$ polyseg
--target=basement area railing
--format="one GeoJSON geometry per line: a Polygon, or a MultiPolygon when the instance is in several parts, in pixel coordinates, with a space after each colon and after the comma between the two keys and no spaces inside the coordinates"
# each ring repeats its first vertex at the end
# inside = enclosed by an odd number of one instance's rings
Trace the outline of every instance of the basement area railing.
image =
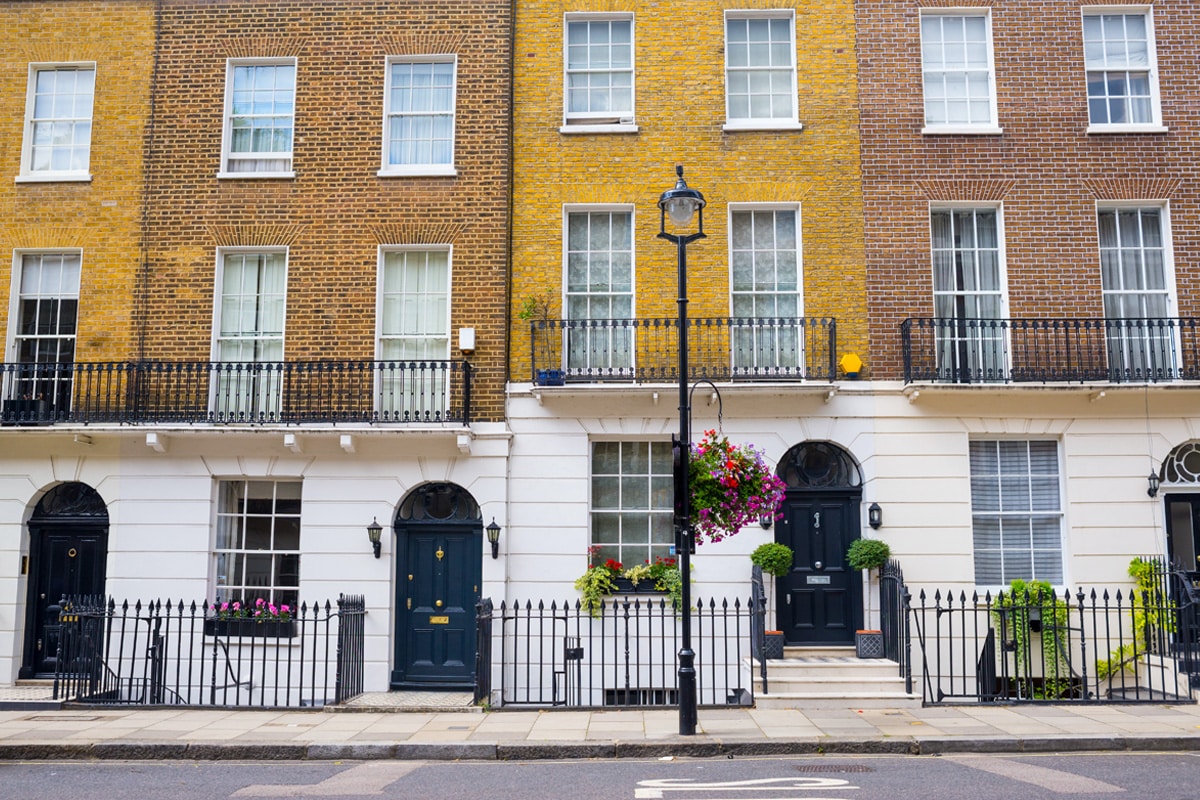
{"type": "Polygon", "coordinates": [[[361,595],[342,595],[337,602],[302,604],[289,619],[218,618],[217,609],[208,603],[159,601],[118,603],[94,598],[66,598],[60,603],[54,697],[87,705],[213,706],[231,708],[301,708],[343,703],[363,692],[365,602],[361,595]]]}
{"type": "MultiPolygon", "coordinates": [[[[677,657],[680,646],[680,618],[669,600],[663,596],[605,601],[594,618],[579,602],[503,602],[494,607],[489,599],[477,606],[479,640],[487,649],[487,663],[481,662],[477,674],[494,686],[498,674],[500,706],[583,707],[678,706],[677,657]]],[[[753,704],[753,683],[750,672],[752,604],[743,600],[696,600],[691,614],[699,706],[745,706],[753,704]]]]}
{"type": "Polygon", "coordinates": [[[466,361],[393,361],[223,362],[173,362],[155,361],[76,363],[0,363],[0,425],[94,424],[162,424],[166,423],[259,424],[356,423],[381,424],[470,423],[473,368],[466,361]]]}
{"type": "Polygon", "coordinates": [[[1197,684],[1197,609],[1194,599],[1175,593],[1164,576],[1159,588],[1148,590],[1081,589],[1059,593],[1034,589],[969,596],[964,592],[921,591],[909,612],[915,668],[925,704],[977,702],[1031,703],[1115,702],[1194,703],[1191,691],[1197,684]]]}

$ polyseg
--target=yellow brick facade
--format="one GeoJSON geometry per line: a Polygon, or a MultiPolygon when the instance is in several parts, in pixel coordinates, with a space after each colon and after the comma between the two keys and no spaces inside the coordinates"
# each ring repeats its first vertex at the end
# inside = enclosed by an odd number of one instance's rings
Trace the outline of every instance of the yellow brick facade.
{"type": "MultiPolygon", "coordinates": [[[[640,318],[676,316],[676,250],[657,236],[659,229],[658,197],[675,184],[674,165],[683,164],[689,185],[703,193],[708,203],[704,217],[707,238],[688,247],[690,315],[723,317],[730,314],[728,212],[730,203],[799,203],[804,317],[837,317],[839,353],[857,351],[871,368],[866,346],[866,315],[853,1],[791,4],[758,0],[680,0],[651,4],[613,0],[526,0],[518,5],[515,66],[512,294],[514,311],[525,297],[547,290],[553,298],[551,317],[560,317],[563,280],[563,208],[565,204],[630,204],[634,205],[635,315],[640,318]],[[725,132],[725,11],[792,9],[795,14],[798,117],[803,130],[725,132]],[[633,13],[636,133],[563,134],[565,15],[586,12],[633,13]]],[[[514,317],[510,372],[512,380],[530,380],[529,323],[514,317]]]]}
{"type": "MultiPolygon", "coordinates": [[[[148,116],[154,47],[154,5],[140,0],[109,2],[9,2],[0,4],[0,103],[8,112],[0,116],[0,284],[6,298],[11,294],[14,255],[26,250],[75,250],[83,254],[75,359],[80,362],[124,360],[136,356],[134,295],[142,258],[141,242],[144,141],[148,116]],[[19,182],[31,64],[75,64],[94,63],[96,78],[91,138],[90,181],[19,182]]],[[[3,302],[0,307],[8,342],[10,303],[3,302]]]]}

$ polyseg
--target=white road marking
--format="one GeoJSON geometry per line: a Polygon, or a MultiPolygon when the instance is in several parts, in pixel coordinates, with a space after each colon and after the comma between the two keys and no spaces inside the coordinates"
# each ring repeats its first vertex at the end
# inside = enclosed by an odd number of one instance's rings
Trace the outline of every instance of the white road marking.
{"type": "MultiPolygon", "coordinates": [[[[851,790],[859,788],[842,779],[807,777],[784,777],[710,783],[699,783],[689,779],[657,779],[640,781],[635,791],[636,800],[661,800],[666,792],[707,792],[718,791],[749,792],[766,792],[770,793],[799,790],[851,790]]],[[[809,798],[783,797],[777,794],[770,794],[771,800],[809,800],[809,798]]],[[[708,796],[705,800],[731,800],[728,798],[719,798],[708,796]]],[[[821,800],[840,800],[821,794],[821,800]]],[[[744,795],[740,795],[737,800],[754,800],[744,795]]]]}
{"type": "Polygon", "coordinates": [[[317,784],[297,785],[293,784],[251,785],[238,790],[231,796],[236,797],[329,797],[375,795],[381,794],[388,786],[424,764],[419,761],[372,761],[344,770],[317,784]]]}
{"type": "Polygon", "coordinates": [[[972,756],[947,756],[946,759],[965,766],[1022,782],[1036,785],[1061,794],[1113,793],[1126,792],[1123,788],[1072,773],[1033,765],[1006,758],[991,758],[972,756]]]}

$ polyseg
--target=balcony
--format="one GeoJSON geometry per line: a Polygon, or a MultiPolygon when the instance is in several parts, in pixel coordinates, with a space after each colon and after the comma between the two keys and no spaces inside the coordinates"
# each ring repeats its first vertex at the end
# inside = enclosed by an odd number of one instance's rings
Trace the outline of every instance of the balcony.
{"type": "MultiPolygon", "coordinates": [[[[575,320],[531,320],[531,357],[534,382],[545,385],[572,383],[629,382],[633,383],[678,382],[678,319],[597,319],[575,320]]],[[[688,320],[688,380],[737,381],[829,381],[836,375],[836,323],[835,319],[770,318],[697,318],[688,320]]]]}
{"type": "Polygon", "coordinates": [[[1200,380],[1200,320],[1189,318],[1141,319],[983,319],[909,318],[901,324],[905,382],[954,383],[1068,383],[1072,382],[1161,383],[1200,380]]]}
{"type": "Polygon", "coordinates": [[[143,361],[131,362],[26,364],[8,363],[0,365],[3,399],[0,405],[0,425],[96,424],[248,424],[271,425],[361,423],[386,425],[470,423],[471,365],[461,361],[333,361],[244,363],[143,361]]]}

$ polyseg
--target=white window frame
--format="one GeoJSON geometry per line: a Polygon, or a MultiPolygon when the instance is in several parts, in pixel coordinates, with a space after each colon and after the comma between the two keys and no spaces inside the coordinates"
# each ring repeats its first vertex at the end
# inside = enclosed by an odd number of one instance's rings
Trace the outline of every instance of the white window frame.
{"type": "Polygon", "coordinates": [[[673,482],[671,441],[657,439],[594,439],[589,442],[588,485],[589,547],[616,548],[617,556],[613,556],[610,551],[600,553],[592,563],[603,564],[608,557],[621,561],[626,569],[641,562],[626,561],[625,549],[645,547],[651,563],[658,557],[675,557],[673,527],[673,482]],[[618,456],[618,472],[596,474],[596,445],[623,447],[641,445],[648,446],[647,453],[650,462],[646,473],[630,473],[628,477],[647,478],[648,502],[646,508],[628,507],[620,499],[616,506],[598,507],[596,501],[596,477],[615,478],[619,493],[623,494],[622,484],[627,476],[618,456]],[[600,544],[595,540],[598,517],[613,516],[618,529],[617,542],[600,544]],[[644,511],[646,518],[646,535],[644,540],[626,540],[624,528],[630,517],[644,511]],[[654,517],[667,529],[667,542],[652,542],[654,517]],[[653,472],[653,448],[658,448],[661,455],[665,455],[666,472],[653,472]],[[660,483],[660,489],[669,493],[666,502],[656,506],[653,486],[656,480],[660,483]],[[655,554],[655,547],[661,551],[655,554]]]}
{"type": "MultiPolygon", "coordinates": [[[[21,361],[19,349],[21,317],[20,304],[22,296],[21,289],[24,271],[24,259],[29,256],[74,256],[79,259],[80,285],[73,294],[61,293],[53,296],[59,298],[74,298],[76,302],[75,335],[68,337],[52,337],[59,339],[73,339],[71,364],[76,361],[78,344],[79,308],[82,293],[83,251],[78,248],[27,248],[14,251],[10,276],[7,335],[5,350],[7,354],[6,361],[13,364],[38,363],[21,361]]],[[[70,401],[70,385],[73,376],[55,371],[52,377],[45,378],[55,384],[55,395],[49,398],[17,398],[20,392],[18,375],[9,373],[4,375],[3,399],[44,399],[56,405],[61,395],[59,390],[62,384],[67,384],[65,400],[70,401]]],[[[65,413],[70,409],[58,407],[57,412],[65,413]]]]}
{"type": "MultiPolygon", "coordinates": [[[[1149,201],[1100,201],[1096,203],[1097,251],[1102,303],[1111,295],[1148,295],[1153,293],[1148,290],[1132,291],[1118,291],[1106,285],[1103,274],[1102,248],[1100,229],[1100,213],[1111,212],[1156,210],[1160,212],[1163,271],[1163,287],[1152,294],[1165,295],[1166,310],[1162,318],[1171,319],[1178,315],[1178,300],[1173,251],[1173,240],[1169,204],[1165,201],[1149,201]]],[[[1173,326],[1167,329],[1120,331],[1108,331],[1109,367],[1113,367],[1113,348],[1118,347],[1127,352],[1129,340],[1142,339],[1134,348],[1143,353],[1154,351],[1162,356],[1158,364],[1158,368],[1174,372],[1179,369],[1179,358],[1182,353],[1181,328],[1173,326]]],[[[1138,319],[1142,317],[1110,317],[1105,306],[1104,311],[1105,319],[1138,319]]],[[[1130,249],[1122,243],[1115,249],[1120,252],[1130,249]]],[[[1140,254],[1146,248],[1138,248],[1140,254]]]]}
{"type": "MultiPolygon", "coordinates": [[[[736,374],[747,372],[754,375],[770,374],[776,371],[791,373],[798,371],[803,373],[806,362],[805,348],[806,340],[803,320],[805,315],[804,292],[803,233],[801,203],[729,203],[727,212],[729,260],[729,301],[730,317],[740,319],[787,319],[779,315],[758,316],[738,314],[735,307],[735,295],[785,295],[794,292],[764,291],[735,292],[735,249],[734,220],[735,214],[761,212],[789,212],[794,215],[795,223],[796,304],[795,323],[791,328],[785,325],[763,329],[755,327],[745,328],[733,327],[730,331],[730,363],[736,374]],[[774,352],[775,358],[769,363],[758,363],[757,358],[743,364],[738,361],[739,348],[735,338],[744,333],[753,340],[752,353],[758,353],[763,347],[774,352]],[[795,337],[795,360],[781,363],[780,342],[785,341],[789,333],[795,337]]],[[[750,253],[761,252],[752,247],[750,253]]]]}
{"type": "Polygon", "coordinates": [[[999,123],[992,18],[990,9],[976,8],[929,8],[920,10],[920,27],[922,40],[921,78],[923,127],[921,132],[926,135],[955,134],[1002,135],[1003,130],[999,123]],[[929,123],[928,118],[926,91],[926,66],[924,56],[924,22],[929,17],[948,17],[952,18],[973,17],[983,17],[987,36],[988,86],[991,122],[975,124],[947,123],[929,123]]]}
{"type": "MultiPolygon", "coordinates": [[[[453,247],[447,244],[431,245],[380,245],[378,252],[376,304],[375,347],[376,360],[383,363],[451,361],[453,342],[451,338],[453,306],[453,247]],[[431,334],[406,337],[401,335],[384,335],[385,306],[385,276],[387,256],[396,253],[416,253],[427,254],[437,252],[446,254],[445,313],[445,328],[439,335],[431,334]],[[399,340],[405,338],[428,341],[444,338],[446,345],[445,355],[439,357],[393,358],[384,356],[385,340],[399,340]]],[[[426,371],[407,378],[403,373],[390,372],[381,367],[375,378],[374,387],[375,397],[374,410],[390,421],[394,415],[409,419],[444,418],[450,404],[453,380],[452,371],[426,371]],[[428,402],[439,397],[443,401],[436,406],[428,402]]]]}
{"type": "Polygon", "coordinates": [[[380,177],[413,176],[456,176],[457,100],[458,59],[456,54],[429,54],[416,56],[391,56],[386,59],[384,86],[381,167],[378,173],[380,177]],[[450,158],[448,163],[435,163],[389,164],[389,131],[391,119],[406,114],[392,109],[392,81],[393,65],[414,63],[450,64],[452,71],[450,110],[433,110],[427,113],[421,111],[420,116],[449,116],[451,122],[450,158]]]}
{"type": "MultiPolygon", "coordinates": [[[[969,439],[967,457],[968,467],[969,495],[971,507],[973,577],[978,588],[1007,591],[1013,579],[1046,581],[1060,589],[1069,584],[1067,569],[1070,562],[1067,546],[1068,542],[1067,505],[1067,478],[1065,470],[1065,455],[1063,441],[1059,438],[1051,436],[1032,436],[1024,437],[980,434],[969,439]],[[970,447],[976,443],[1024,443],[1027,449],[1031,443],[1048,442],[1055,444],[1055,466],[1058,485],[1057,509],[1031,509],[1003,510],[1003,496],[1000,500],[1001,510],[978,511],[973,483],[976,476],[970,471],[970,447]],[[1058,518],[1059,536],[1059,545],[1053,550],[1059,554],[1059,579],[1055,580],[1038,574],[1033,559],[1034,547],[1029,548],[1030,563],[1034,570],[1034,575],[1006,575],[1002,572],[1002,584],[980,582],[974,530],[977,517],[1002,519],[1006,516],[1017,517],[1052,516],[1058,518]]],[[[1005,555],[1002,537],[1000,554],[1002,566],[1005,555]]]]}
{"type": "MultiPolygon", "coordinates": [[[[1086,131],[1090,134],[1133,133],[1163,133],[1170,129],[1163,124],[1162,116],[1156,41],[1152,6],[1143,4],[1126,5],[1086,6],[1081,9],[1081,41],[1083,49],[1084,89],[1087,95],[1087,74],[1086,43],[1083,30],[1084,18],[1091,16],[1119,15],[1128,16],[1144,16],[1147,36],[1148,63],[1146,70],[1148,77],[1152,120],[1147,123],[1095,123],[1091,121],[1090,97],[1086,97],[1089,124],[1086,131]]],[[[1116,70],[1099,70],[1104,71],[1120,71],[1116,70]]]]}
{"type": "MultiPolygon", "coordinates": [[[[635,15],[631,13],[595,13],[571,12],[564,15],[562,60],[563,64],[563,122],[559,130],[564,134],[627,133],[637,133],[639,129],[636,123],[636,98],[637,82],[636,59],[636,34],[635,15]],[[569,27],[572,23],[585,22],[610,22],[628,21],[630,25],[631,62],[628,71],[631,84],[630,106],[628,111],[616,111],[609,113],[583,112],[570,112],[569,107],[569,81],[571,72],[569,68],[569,27]]],[[[627,70],[609,69],[611,73],[623,72],[627,70]]]]}
{"type": "MultiPolygon", "coordinates": [[[[615,328],[573,329],[568,327],[562,331],[562,367],[569,373],[585,373],[590,368],[634,370],[636,366],[636,331],[632,328],[619,329],[615,328]],[[586,350],[592,350],[590,342],[592,336],[606,336],[609,343],[607,364],[594,366],[589,358],[586,366],[570,366],[570,344],[572,334],[587,338],[586,350]],[[630,355],[629,363],[614,365],[612,359],[613,348],[611,344],[622,332],[630,339],[625,343],[630,355]]],[[[597,213],[628,214],[630,233],[630,310],[629,319],[637,319],[637,291],[636,210],[632,204],[567,204],[563,206],[562,225],[562,305],[564,322],[577,318],[570,316],[570,298],[574,293],[570,292],[569,261],[569,239],[570,217],[575,214],[592,214],[597,213]]],[[[609,296],[616,296],[615,292],[608,292],[609,296]]],[[[623,317],[608,317],[612,319],[620,319],[623,317]]]]}
{"type": "Polygon", "coordinates": [[[303,551],[303,479],[298,477],[252,476],[232,476],[214,481],[214,490],[212,539],[209,551],[210,563],[209,583],[212,596],[217,603],[247,600],[247,594],[228,595],[223,592],[223,586],[230,586],[229,577],[221,575],[218,564],[222,553],[243,559],[242,580],[234,585],[237,591],[246,591],[256,588],[263,588],[270,602],[288,602],[293,618],[298,616],[297,606],[300,595],[300,564],[303,551]],[[248,497],[250,484],[268,483],[273,485],[271,496],[272,511],[268,514],[251,514],[247,510],[227,509],[223,506],[225,485],[243,483],[248,497]],[[244,562],[247,556],[271,557],[271,583],[264,587],[247,587],[244,562]],[[247,547],[245,521],[255,519],[270,519],[272,549],[267,550],[247,547]],[[276,523],[280,519],[296,520],[297,550],[275,548],[276,523]],[[278,513],[278,488],[279,484],[296,484],[300,491],[298,514],[278,513]],[[222,520],[239,520],[242,524],[240,547],[219,548],[221,525],[229,523],[222,520]],[[280,576],[278,569],[280,557],[295,559],[297,573],[295,587],[277,582],[280,576]],[[221,576],[227,578],[225,584],[220,583],[221,576]],[[279,594],[295,596],[281,598],[279,594]]]}
{"type": "Polygon", "coordinates": [[[15,180],[20,183],[29,182],[87,182],[92,180],[90,169],[90,159],[93,135],[95,131],[95,113],[97,68],[95,62],[34,62],[29,65],[28,81],[22,143],[20,171],[15,180]],[[33,160],[36,90],[38,75],[43,72],[74,71],[91,70],[93,77],[91,115],[89,119],[88,152],[88,168],[81,170],[34,170],[33,160]]]}
{"type": "MultiPolygon", "coordinates": [[[[802,130],[798,112],[799,99],[796,49],[797,45],[795,11],[791,9],[748,9],[746,10],[726,10],[724,14],[722,33],[725,52],[725,60],[723,74],[724,81],[726,118],[723,129],[727,131],[766,130],[802,130]],[[730,113],[730,71],[743,68],[731,67],[729,60],[729,49],[728,32],[729,21],[736,19],[787,19],[790,28],[791,118],[778,118],[732,117],[730,113]]],[[[776,71],[783,67],[771,67],[776,71]]]]}
{"type": "MultiPolygon", "coordinates": [[[[965,293],[957,290],[949,291],[938,289],[933,220],[935,213],[969,211],[975,212],[992,211],[996,214],[996,229],[999,291],[994,293],[975,290],[971,295],[997,294],[999,301],[999,309],[996,319],[1005,320],[1009,319],[1009,303],[1006,260],[1005,222],[1002,204],[991,202],[955,202],[951,203],[931,203],[928,212],[930,231],[930,276],[935,319],[959,319],[959,316],[943,317],[937,313],[937,299],[942,296],[957,296],[965,293]]],[[[1003,342],[999,345],[1005,355],[1005,363],[994,365],[1005,375],[1011,374],[1011,328],[1006,327],[1003,331],[1003,342]]],[[[944,331],[938,328],[935,333],[939,371],[943,370],[942,351],[944,331]]],[[[985,319],[989,318],[969,315],[961,319],[985,319]]],[[[972,370],[983,365],[977,361],[971,361],[972,370]]],[[[973,356],[980,358],[980,351],[974,349],[973,356]]],[[[977,336],[982,337],[983,328],[977,336]]]]}
{"type": "Polygon", "coordinates": [[[223,127],[220,168],[217,177],[221,179],[269,179],[294,178],[297,113],[297,100],[299,92],[299,71],[297,58],[239,58],[227,60],[222,118],[223,127]],[[288,161],[288,169],[272,171],[230,171],[228,167],[233,155],[231,151],[233,135],[232,122],[233,118],[232,109],[235,69],[239,67],[266,66],[290,66],[295,70],[292,101],[292,149],[286,153],[267,152],[255,155],[258,159],[288,161]]]}
{"type": "MultiPolygon", "coordinates": [[[[283,399],[282,373],[276,371],[238,375],[228,372],[217,371],[212,374],[215,379],[210,382],[209,410],[224,414],[250,411],[279,413],[283,399]],[[220,386],[221,381],[236,381],[232,395],[228,385],[220,386]],[[226,405],[230,397],[236,401],[233,406],[226,405]]],[[[282,255],[284,260],[283,317],[278,337],[280,363],[286,359],[286,334],[290,265],[290,253],[286,246],[251,247],[240,246],[217,248],[213,296],[211,361],[216,364],[237,363],[270,363],[277,359],[264,359],[260,362],[225,361],[220,356],[222,317],[222,301],[224,294],[224,266],[226,256],[242,254],[253,255],[282,255]]],[[[271,342],[277,337],[258,337],[271,342]]]]}

